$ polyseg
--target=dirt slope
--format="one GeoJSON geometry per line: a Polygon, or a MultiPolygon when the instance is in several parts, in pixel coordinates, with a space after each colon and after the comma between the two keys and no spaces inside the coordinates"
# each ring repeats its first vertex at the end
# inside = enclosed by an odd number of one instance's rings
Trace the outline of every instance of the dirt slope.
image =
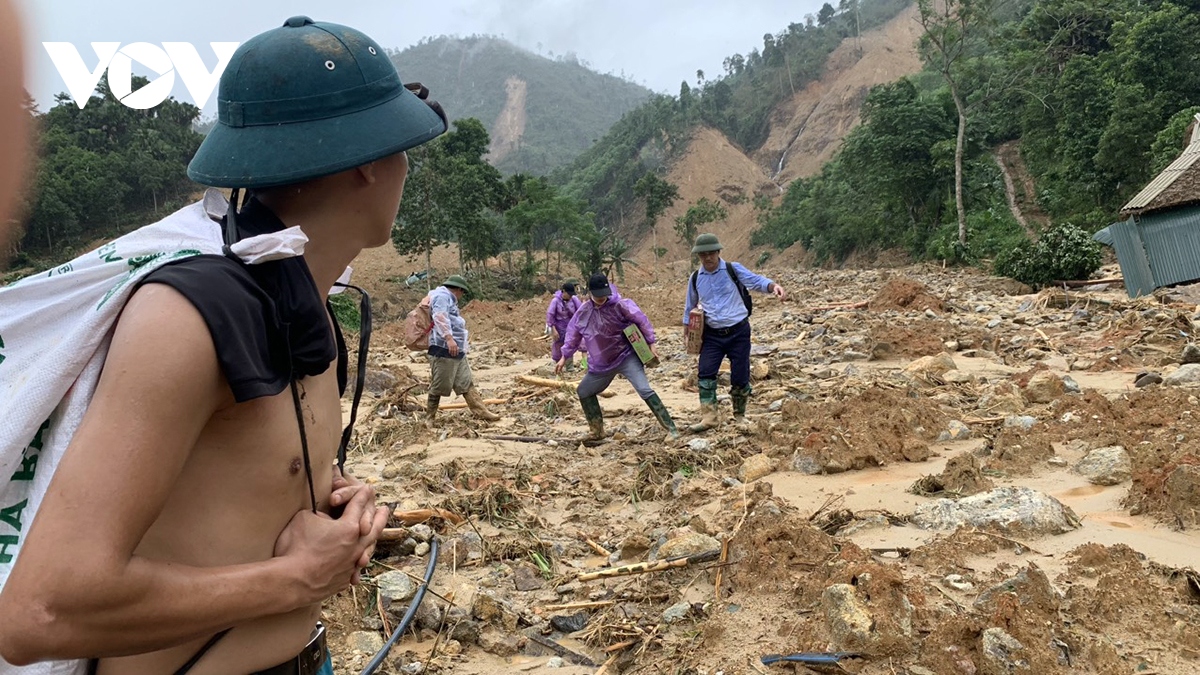
{"type": "Polygon", "coordinates": [[[918,72],[922,66],[916,47],[920,31],[915,3],[882,27],[864,34],[861,39],[862,55],[860,59],[854,39],[847,39],[830,55],[824,76],[777,108],[772,118],[769,138],[754,155],[755,161],[770,172],[782,186],[796,178],[814,175],[833,156],[845,135],[859,123],[859,109],[870,88],[918,72]],[[781,156],[784,160],[781,172],[779,168],[781,156]]]}
{"type": "Polygon", "coordinates": [[[507,79],[505,85],[507,97],[505,105],[498,116],[493,128],[487,161],[494,165],[499,163],[518,147],[525,132],[526,117],[527,82],[514,76],[507,79]]]}

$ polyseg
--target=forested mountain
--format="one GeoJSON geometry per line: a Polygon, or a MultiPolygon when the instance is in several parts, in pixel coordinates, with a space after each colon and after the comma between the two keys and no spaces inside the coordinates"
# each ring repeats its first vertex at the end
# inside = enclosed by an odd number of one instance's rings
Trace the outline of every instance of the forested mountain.
{"type": "Polygon", "coordinates": [[[460,38],[442,36],[425,40],[391,56],[405,81],[421,81],[431,87],[433,97],[442,103],[451,119],[476,118],[484,122],[491,137],[489,161],[504,173],[518,172],[544,174],[569,163],[606,133],[617,120],[652,96],[648,89],[616,76],[597,73],[570,53],[553,59],[540,56],[499,38],[487,36],[460,38]]]}

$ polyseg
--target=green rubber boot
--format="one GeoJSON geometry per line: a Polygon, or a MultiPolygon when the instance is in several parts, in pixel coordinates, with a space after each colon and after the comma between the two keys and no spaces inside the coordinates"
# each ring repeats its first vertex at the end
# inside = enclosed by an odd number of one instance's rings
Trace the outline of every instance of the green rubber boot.
{"type": "Polygon", "coordinates": [[[580,398],[581,409],[582,408],[590,430],[587,440],[601,440],[605,438],[605,433],[603,417],[603,413],[597,396],[588,396],[590,397],[580,398]]]}
{"type": "Polygon", "coordinates": [[[665,406],[657,394],[653,394],[648,398],[644,400],[662,427],[666,429],[672,439],[679,439],[679,433],[674,422],[665,406]]]}
{"type": "Polygon", "coordinates": [[[746,407],[752,390],[748,387],[732,387],[730,392],[732,401],[734,414],[733,421],[736,428],[744,432],[753,430],[753,424],[745,417],[746,407]]]}
{"type": "Polygon", "coordinates": [[[702,379],[698,381],[701,416],[701,422],[690,426],[690,430],[694,433],[699,433],[716,428],[718,423],[717,389],[718,383],[716,379],[702,379]]]}

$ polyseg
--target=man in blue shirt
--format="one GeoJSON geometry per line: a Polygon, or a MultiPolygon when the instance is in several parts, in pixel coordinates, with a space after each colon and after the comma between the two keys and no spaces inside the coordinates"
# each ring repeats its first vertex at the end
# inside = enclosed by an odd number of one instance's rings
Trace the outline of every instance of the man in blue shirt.
{"type": "Polygon", "coordinates": [[[701,261],[701,268],[690,277],[683,320],[684,326],[688,325],[692,309],[699,304],[704,312],[703,342],[699,359],[699,394],[702,419],[690,429],[698,433],[715,428],[718,423],[717,391],[719,367],[724,358],[729,357],[731,368],[731,393],[735,426],[744,431],[750,427],[744,415],[750,392],[750,367],[751,333],[749,318],[752,309],[748,290],[771,294],[783,300],[786,294],[780,285],[733,262],[727,262],[720,258],[721,245],[716,234],[703,234],[698,237],[692,250],[701,261]]]}
{"type": "Polygon", "coordinates": [[[428,353],[431,369],[431,380],[427,403],[427,424],[432,427],[435,421],[441,398],[455,392],[463,396],[474,416],[485,421],[496,421],[501,417],[488,410],[473,383],[473,377],[467,357],[469,349],[467,328],[458,306],[459,300],[470,291],[468,284],[464,278],[458,275],[452,275],[441,285],[430,292],[430,310],[433,324],[429,337],[428,353]]]}

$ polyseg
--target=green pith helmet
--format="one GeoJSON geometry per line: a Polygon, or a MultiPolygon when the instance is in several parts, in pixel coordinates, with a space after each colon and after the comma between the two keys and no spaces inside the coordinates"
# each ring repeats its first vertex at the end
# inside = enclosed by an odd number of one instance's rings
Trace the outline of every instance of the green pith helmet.
{"type": "Polygon", "coordinates": [[[443,133],[448,127],[437,103],[423,100],[429,91],[416,84],[407,89],[383,48],[365,34],[348,27],[298,16],[288,19],[283,26],[252,37],[235,51],[221,77],[218,94],[218,120],[191,161],[187,172],[190,179],[210,187],[261,188],[291,184],[338,173],[425,143],[443,133]]]}
{"type": "Polygon", "coordinates": [[[716,234],[706,233],[698,236],[692,249],[693,254],[703,253],[722,250],[722,247],[716,234]]]}
{"type": "Polygon", "coordinates": [[[459,275],[450,275],[441,285],[451,288],[458,288],[469,294],[471,293],[471,289],[466,279],[459,275]]]}

